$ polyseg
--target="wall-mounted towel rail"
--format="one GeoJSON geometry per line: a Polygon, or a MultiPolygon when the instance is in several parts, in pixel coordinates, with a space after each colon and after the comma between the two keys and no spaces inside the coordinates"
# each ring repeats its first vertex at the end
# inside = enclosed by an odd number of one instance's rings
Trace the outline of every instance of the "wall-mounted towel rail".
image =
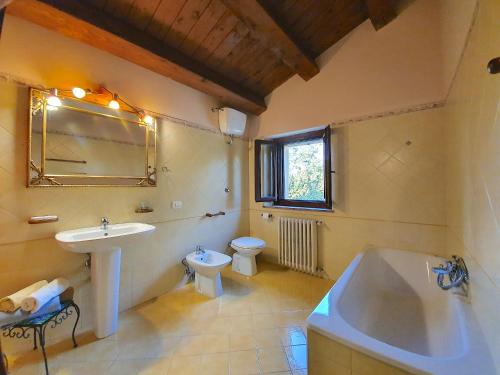
{"type": "Polygon", "coordinates": [[[61,162],[72,163],[83,164],[87,164],[87,161],[85,160],[73,160],[69,159],[51,158],[47,158],[44,160],[50,161],[61,162]]]}
{"type": "Polygon", "coordinates": [[[29,218],[28,223],[31,224],[40,224],[44,223],[57,222],[58,220],[58,216],[54,215],[45,215],[43,216],[33,216],[29,218]]]}
{"type": "Polygon", "coordinates": [[[223,211],[219,211],[219,212],[214,214],[210,213],[206,213],[205,215],[206,217],[210,217],[221,216],[227,214],[223,211]]]}

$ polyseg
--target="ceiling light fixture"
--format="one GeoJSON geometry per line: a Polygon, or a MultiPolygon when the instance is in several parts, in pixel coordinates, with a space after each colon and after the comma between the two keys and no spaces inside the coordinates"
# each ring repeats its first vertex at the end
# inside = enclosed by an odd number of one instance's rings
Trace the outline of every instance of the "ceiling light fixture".
{"type": "Polygon", "coordinates": [[[47,99],[47,105],[51,107],[59,107],[63,104],[62,103],[58,96],[58,90],[55,88],[51,89],[50,90],[50,95],[47,99]]]}
{"type": "Polygon", "coordinates": [[[80,99],[84,98],[87,94],[87,90],[83,89],[79,87],[74,87],[72,90],[73,96],[79,99],[80,99]]]}
{"type": "Polygon", "coordinates": [[[119,99],[117,94],[113,94],[113,99],[108,103],[108,107],[112,109],[118,110],[120,107],[120,103],[119,105],[118,99],[119,99]]]}

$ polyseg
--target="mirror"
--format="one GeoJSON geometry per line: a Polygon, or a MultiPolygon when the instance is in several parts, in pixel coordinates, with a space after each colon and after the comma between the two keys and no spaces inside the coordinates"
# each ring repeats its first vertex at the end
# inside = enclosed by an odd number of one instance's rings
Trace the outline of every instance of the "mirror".
{"type": "Polygon", "coordinates": [[[141,122],[136,113],[113,109],[97,104],[68,97],[60,96],[61,106],[51,107],[47,102],[48,92],[31,88],[30,147],[28,186],[156,186],[156,121],[151,126],[141,122]]]}

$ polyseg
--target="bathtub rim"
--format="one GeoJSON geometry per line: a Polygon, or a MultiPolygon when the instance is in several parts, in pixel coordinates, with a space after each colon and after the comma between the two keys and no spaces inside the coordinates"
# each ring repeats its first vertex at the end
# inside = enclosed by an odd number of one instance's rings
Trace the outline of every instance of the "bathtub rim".
{"type": "Polygon", "coordinates": [[[462,355],[450,357],[431,357],[408,351],[378,340],[363,333],[344,320],[339,310],[338,305],[346,288],[358,269],[360,263],[367,254],[376,251],[386,251],[404,253],[426,257],[443,258],[436,255],[382,247],[375,247],[359,252],[334,285],[323,298],[307,319],[307,328],[362,353],[406,371],[417,374],[470,374],[472,370],[482,374],[495,374],[495,367],[485,339],[470,304],[465,302],[461,297],[452,295],[452,303],[459,314],[458,319],[466,337],[465,351],[462,355]],[[328,315],[324,314],[325,307],[319,307],[323,304],[328,306],[328,315]]]}

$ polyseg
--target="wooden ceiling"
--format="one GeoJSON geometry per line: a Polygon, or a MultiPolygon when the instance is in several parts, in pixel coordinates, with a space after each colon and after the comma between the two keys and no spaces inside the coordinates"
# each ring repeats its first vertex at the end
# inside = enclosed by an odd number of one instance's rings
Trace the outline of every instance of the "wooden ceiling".
{"type": "Polygon", "coordinates": [[[15,0],[7,6],[7,12],[86,43],[106,51],[218,98],[222,103],[258,115],[266,109],[264,98],[296,73],[307,81],[319,72],[314,59],[369,17],[377,30],[395,17],[395,0],[79,0],[15,0]]]}

